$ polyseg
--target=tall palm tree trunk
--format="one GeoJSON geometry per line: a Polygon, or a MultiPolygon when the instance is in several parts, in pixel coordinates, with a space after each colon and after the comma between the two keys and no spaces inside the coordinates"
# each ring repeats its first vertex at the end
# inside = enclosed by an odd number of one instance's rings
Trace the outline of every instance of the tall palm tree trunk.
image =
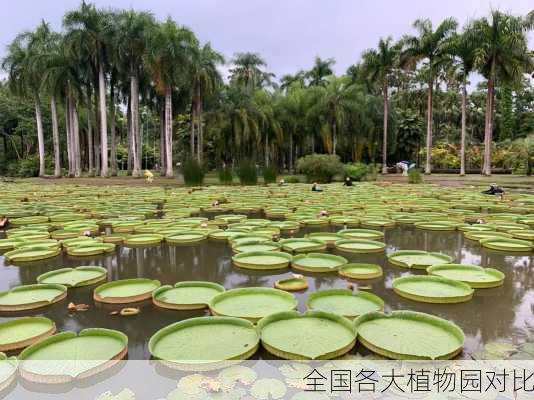
{"type": "Polygon", "coordinates": [[[61,175],[60,144],[59,146],[59,128],[57,111],[56,102],[55,96],[52,95],[50,100],[51,108],[52,130],[53,147],[54,155],[54,177],[59,178],[61,175]]]}
{"type": "Polygon", "coordinates": [[[39,176],[41,177],[45,175],[45,159],[44,138],[42,116],[40,102],[38,95],[35,98],[35,115],[37,127],[38,150],[39,154],[39,176]]]}
{"type": "Polygon", "coordinates": [[[74,177],[73,158],[73,153],[71,127],[71,115],[70,96],[71,95],[67,94],[65,102],[65,115],[66,137],[67,150],[68,168],[68,177],[74,177]]]}
{"type": "Polygon", "coordinates": [[[101,167],[100,137],[100,121],[98,109],[99,108],[98,103],[98,98],[95,93],[94,97],[93,95],[94,105],[93,110],[96,123],[95,124],[95,131],[94,129],[95,134],[93,138],[94,152],[93,150],[94,155],[94,159],[95,175],[100,175],[101,167]]]}
{"type": "Polygon", "coordinates": [[[160,174],[162,177],[165,173],[166,169],[165,165],[166,165],[165,139],[165,108],[161,106],[160,115],[160,174]]]}
{"type": "Polygon", "coordinates": [[[427,106],[427,127],[426,150],[426,155],[425,174],[431,174],[431,152],[432,148],[433,128],[433,79],[431,79],[429,83],[428,91],[427,106]]]}
{"type": "Polygon", "coordinates": [[[465,152],[466,130],[466,119],[467,97],[467,88],[466,77],[464,77],[462,87],[461,110],[461,132],[460,155],[460,176],[464,176],[466,172],[465,171],[465,152]]]}
{"type": "Polygon", "coordinates": [[[494,60],[491,67],[490,76],[487,83],[487,94],[486,109],[485,128],[484,145],[485,143],[484,152],[484,157],[483,174],[487,176],[491,176],[491,149],[492,143],[493,121],[494,102],[495,66],[494,60]]]}
{"type": "Polygon", "coordinates": [[[116,131],[116,93],[112,85],[111,89],[111,93],[110,116],[111,120],[110,133],[110,156],[111,176],[117,176],[118,172],[117,161],[117,154],[116,131]]]}
{"type": "Polygon", "coordinates": [[[333,126],[333,132],[332,130],[333,135],[332,152],[333,155],[336,155],[337,137],[337,125],[335,120],[334,119],[333,126]]]}
{"type": "Polygon", "coordinates": [[[88,112],[87,113],[87,137],[88,159],[88,172],[90,176],[94,176],[94,152],[93,133],[93,129],[92,120],[93,114],[91,98],[89,94],[87,101],[88,112]]]}
{"type": "Polygon", "coordinates": [[[101,150],[101,177],[107,177],[109,173],[108,168],[108,149],[107,126],[106,92],[104,70],[102,62],[100,62],[99,65],[98,81],[99,87],[99,96],[100,118],[100,132],[101,136],[100,140],[101,150]]]}
{"type": "Polygon", "coordinates": [[[198,116],[198,135],[199,133],[198,140],[198,157],[200,164],[203,160],[204,137],[203,132],[203,112],[202,101],[200,93],[200,88],[199,91],[199,95],[198,116]]]}
{"type": "Polygon", "coordinates": [[[131,145],[130,151],[132,155],[132,161],[133,165],[132,172],[132,176],[137,177],[141,175],[140,169],[139,154],[138,148],[139,144],[138,142],[139,136],[139,83],[137,74],[133,73],[130,80],[130,104],[131,110],[130,114],[131,118],[130,126],[131,134],[131,145]]]}
{"type": "Polygon", "coordinates": [[[388,87],[386,82],[383,88],[383,129],[383,143],[382,166],[382,171],[383,175],[388,173],[387,163],[388,137],[388,114],[389,110],[388,105],[388,87]]]}
{"type": "Polygon", "coordinates": [[[172,142],[172,88],[169,86],[167,86],[165,92],[165,141],[166,163],[166,168],[165,177],[173,177],[172,142]]]}
{"type": "Polygon", "coordinates": [[[190,154],[191,160],[195,158],[196,145],[195,144],[195,137],[196,117],[196,111],[195,100],[193,100],[193,103],[191,107],[191,131],[190,144],[190,148],[191,156],[190,154]]]}
{"type": "Polygon", "coordinates": [[[73,133],[74,155],[74,177],[81,177],[81,160],[80,143],[79,126],[79,122],[78,113],[75,101],[73,101],[73,133]]]}

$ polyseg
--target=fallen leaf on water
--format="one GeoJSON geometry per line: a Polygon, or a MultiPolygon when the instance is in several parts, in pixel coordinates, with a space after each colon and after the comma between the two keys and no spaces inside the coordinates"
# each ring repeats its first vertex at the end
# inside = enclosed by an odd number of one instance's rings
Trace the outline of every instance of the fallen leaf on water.
{"type": "Polygon", "coordinates": [[[136,315],[140,313],[140,309],[138,308],[124,308],[120,310],[120,315],[123,316],[131,316],[136,315]]]}

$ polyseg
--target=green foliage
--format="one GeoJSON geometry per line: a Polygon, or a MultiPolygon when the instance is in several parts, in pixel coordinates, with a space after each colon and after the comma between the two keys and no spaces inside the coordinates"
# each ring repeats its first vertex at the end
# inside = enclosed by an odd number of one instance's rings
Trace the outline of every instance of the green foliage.
{"type": "Polygon", "coordinates": [[[201,186],[204,180],[205,172],[201,164],[197,160],[193,159],[189,159],[184,162],[182,171],[184,179],[185,184],[188,186],[201,186]]]}
{"type": "MultiPolygon", "coordinates": [[[[39,155],[33,155],[17,161],[13,161],[8,164],[7,167],[6,175],[10,176],[19,177],[37,177],[39,174],[39,155]]],[[[46,157],[45,162],[46,169],[46,173],[49,174],[53,171],[53,161],[51,157],[46,157]]]]}
{"type": "Polygon", "coordinates": [[[422,174],[420,170],[416,168],[413,168],[408,171],[408,183],[413,184],[419,184],[423,182],[423,178],[422,174]]]}
{"type": "Polygon", "coordinates": [[[297,170],[306,175],[308,182],[317,182],[326,183],[331,182],[335,175],[343,173],[343,165],[340,160],[339,156],[326,154],[311,154],[297,160],[297,170]]]}
{"type": "Polygon", "coordinates": [[[249,159],[246,159],[241,161],[237,169],[237,175],[242,186],[243,185],[256,185],[258,181],[258,177],[257,172],[256,165],[254,161],[249,159]]]}
{"type": "Polygon", "coordinates": [[[362,181],[366,180],[369,172],[369,166],[363,163],[354,163],[352,164],[345,164],[344,169],[345,177],[350,177],[354,181],[362,181]]]}
{"type": "Polygon", "coordinates": [[[423,127],[423,123],[421,117],[414,111],[408,109],[406,110],[402,110],[398,112],[396,117],[397,135],[396,153],[399,160],[411,160],[415,159],[416,151],[422,137],[423,127]]]}
{"type": "Polygon", "coordinates": [[[276,182],[278,174],[277,168],[274,166],[268,166],[270,167],[265,167],[263,170],[263,176],[264,182],[265,184],[274,183],[276,182]]]}
{"type": "Polygon", "coordinates": [[[227,166],[226,166],[219,168],[218,174],[219,182],[222,184],[229,185],[233,183],[233,172],[231,168],[227,166]]]}
{"type": "Polygon", "coordinates": [[[285,182],[288,183],[300,183],[300,180],[298,176],[294,175],[290,175],[286,177],[285,178],[285,182]]]}

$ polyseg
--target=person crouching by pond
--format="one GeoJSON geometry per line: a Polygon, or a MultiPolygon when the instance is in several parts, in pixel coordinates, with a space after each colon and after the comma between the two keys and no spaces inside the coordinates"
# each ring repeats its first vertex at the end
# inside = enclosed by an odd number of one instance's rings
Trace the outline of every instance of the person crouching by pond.
{"type": "Polygon", "coordinates": [[[350,187],[354,186],[353,185],[352,179],[350,177],[346,177],[345,181],[344,182],[343,186],[350,187]]]}
{"type": "Polygon", "coordinates": [[[492,195],[501,195],[505,193],[505,192],[501,187],[497,186],[498,185],[494,183],[492,184],[491,184],[489,189],[481,192],[483,193],[481,194],[492,195]]]}
{"type": "Polygon", "coordinates": [[[319,186],[317,182],[314,182],[312,185],[311,191],[314,192],[321,192],[323,191],[321,187],[319,186]]]}

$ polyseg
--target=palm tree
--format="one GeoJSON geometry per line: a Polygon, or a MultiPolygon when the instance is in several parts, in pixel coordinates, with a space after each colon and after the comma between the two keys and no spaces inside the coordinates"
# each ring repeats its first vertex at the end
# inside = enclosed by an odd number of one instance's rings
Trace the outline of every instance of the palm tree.
{"type": "Polygon", "coordinates": [[[149,40],[156,28],[156,24],[152,14],[145,12],[138,12],[131,10],[120,12],[118,19],[118,28],[115,37],[115,46],[117,57],[117,63],[120,63],[120,68],[129,79],[130,83],[130,115],[131,117],[130,126],[132,138],[132,148],[130,149],[133,159],[133,163],[132,176],[136,177],[140,176],[140,162],[138,149],[141,147],[141,139],[139,129],[139,81],[140,75],[144,74],[144,61],[147,57],[149,40]]]}
{"type": "Polygon", "coordinates": [[[297,86],[302,88],[305,86],[306,74],[304,71],[300,70],[296,74],[292,75],[293,74],[287,74],[281,77],[280,82],[280,89],[287,92],[288,89],[292,86],[298,85],[297,86]]]}
{"type": "Polygon", "coordinates": [[[525,19],[517,17],[496,10],[491,13],[490,18],[482,18],[473,22],[469,39],[477,43],[477,47],[475,51],[475,65],[487,80],[487,89],[484,137],[484,160],[482,173],[487,176],[491,175],[491,152],[495,101],[495,89],[496,83],[511,84],[517,82],[522,78],[522,74],[531,70],[533,63],[533,59],[528,47],[526,32],[532,24],[530,18],[525,19]]]}
{"type": "Polygon", "coordinates": [[[211,95],[222,83],[222,79],[218,70],[217,66],[224,63],[224,57],[219,53],[212,49],[210,43],[206,43],[205,45],[195,50],[193,54],[192,71],[193,90],[192,105],[191,132],[191,158],[195,153],[195,131],[196,133],[196,148],[198,162],[202,162],[203,156],[203,104],[205,97],[211,95]]]}
{"type": "Polygon", "coordinates": [[[184,81],[191,69],[193,48],[198,45],[197,40],[193,33],[189,29],[177,25],[172,19],[169,18],[161,24],[155,34],[150,47],[149,60],[152,74],[156,89],[159,93],[164,95],[165,103],[165,154],[166,158],[165,163],[166,167],[165,176],[169,177],[173,177],[172,146],[172,95],[173,87],[184,81]]]}
{"type": "Polygon", "coordinates": [[[101,165],[101,176],[106,178],[109,174],[108,167],[108,146],[107,123],[106,90],[105,64],[106,62],[106,41],[107,35],[106,31],[110,25],[110,14],[97,10],[94,5],[85,3],[83,0],[79,9],[69,12],[65,15],[63,23],[67,31],[67,35],[74,44],[79,47],[80,54],[85,50],[94,69],[97,78],[100,120],[101,165]]]}
{"type": "Polygon", "coordinates": [[[39,92],[42,78],[41,71],[37,64],[40,49],[37,40],[38,36],[42,35],[42,30],[39,32],[26,32],[19,34],[9,46],[7,56],[4,58],[2,66],[8,73],[9,81],[8,86],[11,92],[18,96],[25,97],[27,96],[33,98],[35,109],[35,117],[37,129],[37,135],[39,158],[39,176],[45,176],[45,159],[44,138],[41,105],[39,92]]]}
{"type": "Polygon", "coordinates": [[[472,28],[468,25],[462,34],[455,35],[453,41],[453,52],[459,63],[461,77],[462,81],[461,110],[461,129],[460,152],[460,175],[465,176],[465,147],[467,124],[467,99],[468,101],[467,87],[469,74],[473,71],[474,65],[474,59],[476,43],[468,30],[472,28]]]}
{"type": "Polygon", "coordinates": [[[397,64],[400,47],[399,43],[394,45],[392,37],[388,37],[385,39],[379,39],[378,50],[372,49],[365,51],[362,56],[363,62],[363,69],[372,82],[378,82],[381,88],[383,99],[383,138],[382,173],[387,175],[387,159],[388,115],[389,108],[388,101],[389,82],[392,73],[397,64]]]}
{"type": "Polygon", "coordinates": [[[234,67],[229,70],[230,74],[230,82],[238,85],[244,87],[246,91],[250,94],[256,89],[266,86],[271,85],[274,74],[263,71],[262,68],[266,66],[266,62],[259,54],[247,52],[245,53],[237,53],[232,60],[234,67]]]}
{"type": "Polygon", "coordinates": [[[326,78],[334,73],[332,68],[335,63],[335,59],[331,58],[323,60],[319,57],[315,57],[314,65],[310,71],[306,72],[306,77],[308,78],[310,86],[320,86],[326,84],[326,78]]]}
{"type": "Polygon", "coordinates": [[[449,18],[444,20],[434,31],[432,23],[429,19],[419,19],[414,22],[413,26],[418,32],[418,36],[405,36],[402,40],[404,48],[401,54],[401,65],[414,69],[420,61],[424,60],[428,70],[427,83],[428,87],[427,104],[427,127],[426,156],[425,173],[430,174],[431,170],[432,133],[433,129],[433,90],[437,73],[444,63],[446,63],[450,57],[450,48],[451,38],[457,26],[457,22],[453,18],[449,18]]]}

